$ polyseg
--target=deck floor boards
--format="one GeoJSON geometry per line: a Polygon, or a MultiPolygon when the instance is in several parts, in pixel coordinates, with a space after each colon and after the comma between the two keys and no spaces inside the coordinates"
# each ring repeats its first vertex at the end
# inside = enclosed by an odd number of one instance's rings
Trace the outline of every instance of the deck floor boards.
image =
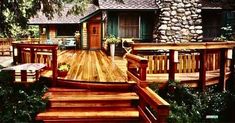
{"type": "MultiPolygon", "coordinates": [[[[76,50],[78,51],[72,50],[66,50],[68,51],[63,51],[59,53],[58,54],[58,63],[64,62],[70,64],[71,68],[69,71],[67,76],[63,78],[59,77],[59,79],[72,80],[76,81],[95,82],[127,82],[127,77],[126,77],[124,72],[116,65],[112,59],[108,57],[105,53],[99,50],[92,51],[84,50],[76,50]]],[[[47,71],[42,75],[47,77],[51,76],[51,71],[47,71]]]]}

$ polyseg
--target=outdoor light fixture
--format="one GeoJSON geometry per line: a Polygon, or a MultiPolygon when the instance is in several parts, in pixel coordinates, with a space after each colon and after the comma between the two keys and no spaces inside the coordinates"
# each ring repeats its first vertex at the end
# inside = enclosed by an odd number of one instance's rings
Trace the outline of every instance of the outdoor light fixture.
{"type": "Polygon", "coordinates": [[[178,51],[174,51],[174,62],[176,63],[180,61],[178,59],[179,57],[178,51]]]}
{"type": "Polygon", "coordinates": [[[14,54],[12,55],[17,56],[18,55],[18,51],[17,48],[13,48],[14,52],[14,54]]]}
{"type": "Polygon", "coordinates": [[[233,53],[233,49],[228,49],[227,52],[227,59],[232,59],[233,53]]]}
{"type": "Polygon", "coordinates": [[[83,29],[86,29],[86,23],[83,23],[83,29]]]}
{"type": "Polygon", "coordinates": [[[46,28],[44,26],[42,29],[42,34],[46,34],[46,28]]]}

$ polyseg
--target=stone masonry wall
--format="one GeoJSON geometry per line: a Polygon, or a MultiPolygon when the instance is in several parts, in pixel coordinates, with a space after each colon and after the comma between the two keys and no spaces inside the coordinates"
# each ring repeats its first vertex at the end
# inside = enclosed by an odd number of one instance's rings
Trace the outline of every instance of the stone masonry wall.
{"type": "Polygon", "coordinates": [[[201,9],[202,5],[199,0],[161,0],[161,4],[160,5],[161,9],[158,22],[159,26],[158,25],[154,35],[158,37],[157,42],[173,42],[177,43],[184,42],[189,42],[202,41],[202,32],[203,34],[202,28],[201,9]]]}

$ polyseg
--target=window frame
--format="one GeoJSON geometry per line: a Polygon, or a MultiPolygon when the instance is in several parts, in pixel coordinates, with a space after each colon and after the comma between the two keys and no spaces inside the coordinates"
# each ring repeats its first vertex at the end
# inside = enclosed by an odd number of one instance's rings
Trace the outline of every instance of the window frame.
{"type": "Polygon", "coordinates": [[[121,38],[131,38],[140,39],[141,35],[140,37],[141,33],[141,16],[139,14],[127,13],[122,13],[118,14],[118,36],[121,38]],[[121,19],[121,15],[122,17],[124,15],[133,15],[137,16],[138,20],[138,26],[137,24],[138,28],[137,26],[138,30],[138,34],[137,32],[138,36],[136,37],[122,37],[121,34],[121,27],[120,23],[121,19]]]}

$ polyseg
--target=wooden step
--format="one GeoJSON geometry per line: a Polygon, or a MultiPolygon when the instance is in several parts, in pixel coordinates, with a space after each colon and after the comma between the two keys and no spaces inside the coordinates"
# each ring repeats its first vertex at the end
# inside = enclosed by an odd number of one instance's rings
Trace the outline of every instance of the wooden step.
{"type": "Polygon", "coordinates": [[[74,107],[78,107],[82,108],[83,107],[87,108],[100,107],[129,107],[137,104],[138,102],[139,101],[129,100],[120,101],[114,100],[110,100],[108,101],[62,101],[64,102],[58,101],[50,101],[49,104],[51,108],[62,107],[68,107],[72,108],[74,107]]]}
{"type": "Polygon", "coordinates": [[[74,102],[79,101],[104,101],[127,100],[138,100],[139,98],[136,93],[132,92],[109,92],[93,91],[89,91],[77,89],[60,89],[62,90],[55,89],[51,89],[45,94],[44,98],[48,98],[51,101],[55,101],[59,102],[68,101],[74,102]]]}
{"type": "Polygon", "coordinates": [[[37,120],[50,121],[92,121],[110,121],[114,120],[123,121],[129,120],[138,121],[139,119],[139,113],[137,108],[102,108],[98,109],[94,108],[87,109],[89,108],[84,109],[74,108],[69,108],[67,109],[51,109],[45,112],[38,114],[36,118],[37,120]]]}
{"type": "Polygon", "coordinates": [[[41,120],[45,122],[61,123],[66,122],[94,122],[98,123],[109,122],[116,123],[120,122],[125,123],[132,122],[134,123],[139,121],[139,113],[136,105],[138,102],[139,98],[137,94],[133,92],[106,91],[92,91],[84,89],[76,89],[54,88],[50,88],[48,92],[43,97],[49,99],[49,103],[48,107],[46,111],[38,114],[36,118],[37,120],[41,120]]]}
{"type": "Polygon", "coordinates": [[[50,107],[115,107],[113,106],[120,107],[128,107],[133,105],[137,103],[139,98],[136,94],[137,93],[129,92],[102,92],[96,91],[98,92],[92,91],[87,91],[76,89],[78,90],[72,89],[65,89],[61,90],[55,89],[50,89],[48,93],[45,94],[44,98],[47,97],[49,98],[50,103],[50,107]]]}

